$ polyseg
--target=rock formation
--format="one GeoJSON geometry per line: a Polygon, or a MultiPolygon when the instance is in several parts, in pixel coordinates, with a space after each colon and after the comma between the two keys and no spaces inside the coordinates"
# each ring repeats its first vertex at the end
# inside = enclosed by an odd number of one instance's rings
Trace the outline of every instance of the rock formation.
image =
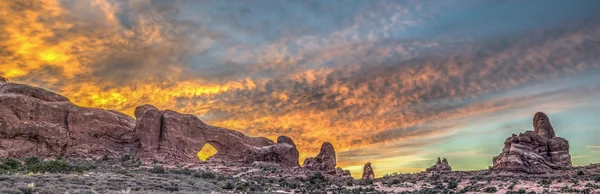
{"type": "Polygon", "coordinates": [[[253,147],[246,149],[242,155],[244,156],[244,161],[247,163],[251,163],[257,161],[271,162],[280,164],[284,166],[295,167],[299,166],[299,153],[297,149],[295,144],[292,139],[286,136],[280,136],[277,140],[277,144],[267,146],[263,147],[253,147]]]}
{"type": "Polygon", "coordinates": [[[335,173],[337,176],[346,177],[351,177],[351,174],[349,170],[343,170],[342,168],[338,167],[337,166],[335,173]]]}
{"type": "Polygon", "coordinates": [[[527,131],[518,135],[514,134],[505,140],[505,145],[501,153],[497,156],[493,158],[493,170],[497,171],[518,172],[537,174],[547,173],[557,169],[564,169],[572,166],[571,159],[569,152],[569,144],[567,140],[556,136],[553,128],[547,115],[541,112],[537,112],[534,117],[533,122],[534,131],[527,131]]]}
{"type": "Polygon", "coordinates": [[[128,116],[119,113],[97,109],[79,107],[69,102],[67,98],[43,89],[15,83],[0,83],[0,150],[3,150],[4,154],[11,157],[48,156],[77,156],[82,157],[108,155],[133,151],[136,147],[134,143],[134,119],[128,116]]]}
{"type": "Polygon", "coordinates": [[[328,142],[324,142],[321,148],[319,153],[316,157],[312,158],[306,158],[304,161],[303,167],[310,170],[320,171],[324,171],[330,173],[335,173],[336,161],[336,156],[334,148],[332,144],[328,142]]]}
{"type": "Polygon", "coordinates": [[[7,83],[8,81],[8,79],[1,76],[0,77],[0,83],[7,83]]]}
{"type": "Polygon", "coordinates": [[[197,153],[206,143],[210,144],[219,152],[212,157],[217,159],[241,161],[245,159],[243,152],[249,150],[258,150],[258,160],[266,160],[272,162],[280,162],[286,165],[298,165],[298,152],[292,140],[284,136],[280,137],[277,144],[265,137],[249,137],[237,131],[211,126],[206,124],[193,115],[182,114],[169,110],[161,111],[150,105],[144,105],[137,107],[134,113],[137,119],[115,111],[80,107],[73,104],[65,97],[40,88],[14,83],[7,83],[3,77],[0,81],[0,155],[12,157],[27,157],[31,156],[46,157],[55,157],[59,156],[84,158],[92,156],[97,157],[104,155],[119,157],[125,154],[136,154],[143,160],[147,161],[155,159],[170,163],[187,162],[198,162],[197,153]]]}
{"type": "Polygon", "coordinates": [[[154,158],[163,161],[178,161],[193,162],[198,161],[197,154],[203,146],[207,143],[211,144],[217,150],[217,154],[212,157],[227,160],[243,160],[242,152],[252,146],[259,147],[269,146],[275,144],[270,139],[262,138],[248,137],[241,133],[233,130],[211,126],[204,123],[194,115],[182,114],[169,110],[161,111],[150,105],[143,105],[136,108],[135,115],[137,119],[135,129],[140,141],[140,154],[145,158],[154,158]]]}
{"type": "Polygon", "coordinates": [[[445,158],[444,157],[441,161],[439,157],[438,158],[436,164],[435,164],[429,168],[426,169],[427,172],[450,172],[452,171],[451,167],[448,163],[447,159],[445,158]]]}
{"type": "Polygon", "coordinates": [[[374,179],[374,172],[373,170],[370,162],[368,162],[364,165],[363,170],[362,178],[363,180],[370,179],[374,179]]]}

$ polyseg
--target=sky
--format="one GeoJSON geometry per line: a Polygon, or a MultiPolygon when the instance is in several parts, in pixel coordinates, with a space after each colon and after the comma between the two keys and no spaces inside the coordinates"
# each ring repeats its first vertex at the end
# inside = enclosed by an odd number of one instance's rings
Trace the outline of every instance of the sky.
{"type": "Polygon", "coordinates": [[[350,170],[355,177],[361,176],[364,163],[372,162],[376,178],[393,172],[418,172],[434,164],[438,156],[447,158],[454,170],[486,169],[501,150],[507,137],[532,129],[533,115],[539,111],[547,112],[557,134],[570,142],[570,152],[574,166],[600,162],[600,123],[598,119],[600,92],[600,0],[565,1],[561,0],[464,0],[458,1],[380,0],[374,1],[352,0],[173,0],[10,0],[0,2],[0,75],[16,82],[37,86],[62,94],[79,106],[117,110],[133,116],[134,107],[145,104],[196,115],[209,124],[238,130],[252,136],[263,136],[274,140],[282,134],[291,137],[299,148],[300,160],[317,155],[322,142],[331,142],[336,149],[338,166],[350,170]]]}

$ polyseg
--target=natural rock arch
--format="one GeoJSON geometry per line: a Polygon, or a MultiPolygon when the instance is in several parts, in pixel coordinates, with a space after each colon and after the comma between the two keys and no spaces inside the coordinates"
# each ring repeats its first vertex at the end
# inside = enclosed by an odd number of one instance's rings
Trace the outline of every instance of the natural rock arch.
{"type": "Polygon", "coordinates": [[[199,160],[204,161],[208,160],[219,152],[218,149],[209,142],[208,142],[202,146],[198,152],[198,156],[199,160]]]}

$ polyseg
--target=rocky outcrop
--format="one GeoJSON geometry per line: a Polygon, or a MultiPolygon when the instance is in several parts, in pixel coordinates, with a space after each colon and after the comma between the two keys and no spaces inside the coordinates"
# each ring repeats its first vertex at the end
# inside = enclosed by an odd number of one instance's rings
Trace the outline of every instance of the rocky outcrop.
{"type": "Polygon", "coordinates": [[[374,179],[374,172],[373,170],[370,162],[369,162],[364,165],[363,170],[362,179],[365,180],[370,179],[370,180],[374,179]]]}
{"type": "Polygon", "coordinates": [[[0,77],[0,83],[7,83],[8,81],[8,79],[1,76],[0,77]]]}
{"type": "Polygon", "coordinates": [[[553,128],[547,115],[541,112],[537,112],[534,117],[533,122],[534,131],[527,131],[518,135],[514,134],[505,140],[505,145],[501,153],[497,156],[493,158],[493,171],[518,172],[537,174],[547,173],[557,169],[564,169],[572,166],[571,159],[569,152],[569,144],[567,140],[556,136],[553,128]]]}
{"type": "Polygon", "coordinates": [[[150,105],[143,105],[135,109],[135,115],[137,119],[135,129],[140,141],[140,154],[145,158],[152,158],[166,162],[194,162],[198,161],[197,154],[204,145],[208,143],[216,149],[217,153],[213,158],[228,160],[244,160],[243,152],[254,147],[263,147],[275,144],[274,142],[266,138],[249,137],[237,131],[211,126],[204,123],[194,115],[182,114],[169,110],[161,111],[150,105]]]}
{"type": "Polygon", "coordinates": [[[135,147],[133,137],[133,129],[134,123],[131,117],[113,112],[97,109],[81,108],[69,102],[67,98],[43,89],[20,84],[8,83],[1,83],[0,88],[0,150],[3,150],[4,154],[12,157],[47,156],[75,156],[84,157],[126,152],[135,147]]]}
{"type": "Polygon", "coordinates": [[[270,162],[279,164],[285,166],[291,167],[295,167],[299,166],[299,153],[294,142],[293,143],[292,139],[286,136],[279,136],[276,144],[263,147],[251,147],[248,149],[246,149],[242,155],[244,156],[244,161],[247,163],[252,163],[257,161],[266,162],[270,162]]]}
{"type": "Polygon", "coordinates": [[[55,157],[59,156],[83,158],[93,156],[98,157],[106,154],[111,157],[119,157],[125,154],[136,154],[143,160],[147,161],[155,159],[170,163],[189,162],[198,162],[197,153],[207,143],[213,146],[219,152],[211,158],[217,159],[241,161],[245,159],[244,150],[255,150],[257,160],[262,160],[281,163],[289,166],[298,165],[298,152],[294,143],[290,138],[283,136],[279,138],[277,144],[265,137],[249,137],[240,132],[208,125],[193,115],[182,114],[168,110],[162,111],[151,105],[144,105],[137,107],[134,114],[137,119],[115,111],[80,107],[73,104],[64,96],[39,88],[21,84],[7,83],[5,79],[0,79],[0,155],[12,157],[55,157]]]}
{"type": "Polygon", "coordinates": [[[303,167],[310,170],[320,171],[331,172],[335,173],[336,161],[336,156],[334,148],[332,144],[328,142],[324,142],[322,145],[319,153],[316,157],[312,158],[306,158],[304,161],[303,167]]]}
{"type": "Polygon", "coordinates": [[[445,158],[444,157],[441,161],[439,157],[438,158],[436,164],[435,164],[429,168],[426,169],[427,172],[451,172],[452,170],[451,166],[448,163],[447,159],[445,158]]]}

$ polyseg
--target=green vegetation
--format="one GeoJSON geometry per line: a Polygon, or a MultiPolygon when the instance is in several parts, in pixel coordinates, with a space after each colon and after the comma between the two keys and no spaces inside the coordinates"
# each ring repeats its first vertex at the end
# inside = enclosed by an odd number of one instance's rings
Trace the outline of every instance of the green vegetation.
{"type": "Polygon", "coordinates": [[[85,166],[72,165],[67,162],[63,160],[54,160],[52,161],[40,162],[30,165],[26,166],[26,170],[29,172],[36,173],[61,173],[76,172],[81,173],[88,169],[89,168],[83,167],[85,166]]]}
{"type": "Polygon", "coordinates": [[[485,192],[489,193],[493,193],[497,192],[497,188],[495,187],[487,187],[485,190],[485,192]]]}
{"type": "Polygon", "coordinates": [[[454,189],[457,188],[458,184],[459,183],[455,181],[451,181],[448,183],[448,187],[446,188],[450,189],[454,189]]]}
{"type": "Polygon", "coordinates": [[[216,177],[217,176],[213,173],[211,172],[207,172],[203,171],[201,172],[197,172],[192,175],[197,178],[210,179],[215,179],[216,177]]]}

